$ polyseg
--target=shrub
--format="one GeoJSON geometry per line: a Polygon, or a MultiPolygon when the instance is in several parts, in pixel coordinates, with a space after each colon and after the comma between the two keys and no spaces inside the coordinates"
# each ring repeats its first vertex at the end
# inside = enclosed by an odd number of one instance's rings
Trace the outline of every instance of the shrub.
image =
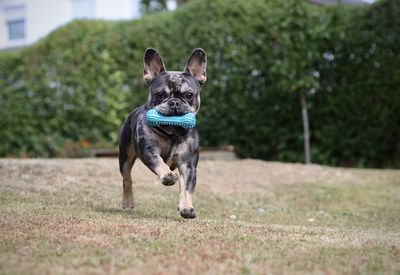
{"type": "Polygon", "coordinates": [[[400,44],[400,3],[396,1],[382,1],[368,9],[361,9],[351,17],[351,22],[343,28],[344,38],[331,41],[330,44],[319,63],[321,75],[319,92],[312,96],[313,106],[312,116],[314,132],[314,145],[316,161],[333,165],[372,166],[376,167],[385,166],[400,167],[400,118],[399,114],[400,104],[400,44]]]}
{"type": "MultiPolygon", "coordinates": [[[[155,47],[161,54],[169,70],[181,70],[192,48],[203,47],[209,55],[208,80],[202,92],[202,108],[197,118],[202,146],[235,145],[239,156],[284,161],[303,161],[302,128],[298,94],[286,92],[290,90],[292,71],[287,68],[293,65],[287,41],[289,34],[285,24],[288,15],[286,2],[257,0],[242,1],[212,0],[198,1],[194,0],[172,12],[155,13],[134,21],[109,22],[101,21],[75,21],[57,30],[34,45],[19,52],[3,52],[0,56],[0,124],[2,125],[0,151],[0,156],[51,156],[64,155],[66,144],[79,144],[83,139],[93,147],[115,146],[119,127],[129,111],[145,102],[147,94],[142,78],[142,60],[145,47],[155,47]]],[[[327,164],[355,164],[381,166],[398,166],[399,126],[398,68],[399,10],[397,0],[381,2],[368,8],[349,9],[340,7],[325,7],[306,5],[310,13],[308,26],[320,25],[325,36],[317,40],[303,40],[310,44],[310,54],[317,58],[306,58],[307,73],[295,83],[301,83],[303,79],[312,80],[312,86],[306,84],[311,127],[311,144],[314,161],[327,164]],[[386,12],[385,17],[377,17],[382,11],[386,12]],[[364,57],[372,47],[374,52],[364,57]]]]}

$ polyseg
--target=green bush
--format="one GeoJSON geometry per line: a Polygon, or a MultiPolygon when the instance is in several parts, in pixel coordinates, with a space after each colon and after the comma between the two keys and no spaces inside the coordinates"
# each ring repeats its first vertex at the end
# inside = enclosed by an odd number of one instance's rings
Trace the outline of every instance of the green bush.
{"type": "Polygon", "coordinates": [[[11,57],[6,55],[1,57],[1,99],[0,106],[2,131],[0,137],[3,141],[0,150],[0,155],[57,156],[68,140],[84,141],[97,144],[115,142],[117,134],[115,130],[120,122],[121,112],[127,108],[123,87],[123,81],[126,77],[114,58],[107,52],[107,47],[111,45],[108,39],[98,39],[110,30],[110,24],[105,22],[76,22],[51,34],[44,40],[11,57]]]}
{"type": "MultiPolygon", "coordinates": [[[[142,77],[142,60],[145,47],[155,47],[161,54],[169,70],[181,70],[192,48],[203,47],[209,55],[208,80],[202,92],[202,107],[197,119],[202,146],[235,145],[239,156],[284,161],[303,161],[303,141],[299,99],[297,93],[289,93],[294,66],[287,40],[302,38],[302,28],[294,35],[288,32],[288,21],[296,22],[296,18],[288,18],[288,5],[296,5],[296,1],[277,1],[251,0],[247,1],[209,0],[198,1],[194,0],[175,11],[152,14],[135,21],[108,22],[102,21],[75,21],[57,30],[34,45],[16,53],[3,52],[0,56],[0,115],[1,133],[0,156],[64,156],[72,144],[90,144],[90,149],[99,146],[115,146],[119,127],[129,111],[145,102],[147,93],[142,77]]],[[[310,88],[308,96],[309,103],[313,160],[320,163],[385,166],[398,164],[399,129],[393,126],[398,122],[398,55],[394,58],[384,49],[392,49],[393,54],[398,53],[399,29],[387,26],[398,22],[398,4],[393,0],[367,8],[348,9],[339,7],[323,7],[307,5],[309,16],[304,21],[305,27],[320,26],[318,39],[304,38],[304,43],[309,43],[310,57],[302,67],[307,69],[295,84],[310,88]],[[368,60],[349,62],[349,54],[362,55],[373,43],[379,46],[368,60]],[[391,16],[376,18],[382,10],[387,10],[391,16]],[[371,70],[371,65],[379,61],[381,70],[371,70]],[[374,112],[378,100],[383,110],[374,112]],[[312,80],[312,84],[302,83],[303,79],[312,80]],[[330,54],[334,56],[334,62],[329,60],[330,54]]]]}
{"type": "Polygon", "coordinates": [[[383,1],[368,9],[363,9],[357,12],[351,19],[351,23],[344,28],[344,38],[332,41],[329,49],[319,63],[321,78],[319,92],[312,96],[312,119],[313,123],[315,158],[317,162],[335,165],[360,166],[383,166],[400,167],[400,161],[400,36],[400,1],[383,1]]]}

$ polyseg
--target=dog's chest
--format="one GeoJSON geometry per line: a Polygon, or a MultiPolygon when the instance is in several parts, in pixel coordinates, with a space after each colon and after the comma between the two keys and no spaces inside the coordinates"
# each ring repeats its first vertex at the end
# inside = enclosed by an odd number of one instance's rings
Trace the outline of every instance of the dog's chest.
{"type": "Polygon", "coordinates": [[[165,163],[169,166],[176,166],[182,161],[184,156],[187,155],[188,151],[188,143],[184,142],[175,144],[172,143],[168,145],[170,146],[165,146],[162,151],[161,155],[165,163]]]}

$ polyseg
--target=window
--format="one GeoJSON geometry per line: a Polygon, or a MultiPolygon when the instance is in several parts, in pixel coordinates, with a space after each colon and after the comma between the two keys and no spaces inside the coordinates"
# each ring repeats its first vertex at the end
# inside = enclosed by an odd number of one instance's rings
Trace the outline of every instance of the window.
{"type": "Polygon", "coordinates": [[[10,41],[21,40],[25,39],[26,35],[25,31],[26,27],[25,20],[25,8],[22,4],[17,6],[8,6],[4,7],[4,14],[8,37],[7,35],[7,39],[10,41]]]}
{"type": "Polygon", "coordinates": [[[25,37],[25,20],[21,19],[21,20],[8,21],[7,24],[8,32],[8,36],[9,40],[22,39],[26,38],[25,37]]]}
{"type": "Polygon", "coordinates": [[[83,18],[94,18],[95,12],[95,5],[94,0],[71,0],[72,9],[72,16],[74,19],[83,18]]]}

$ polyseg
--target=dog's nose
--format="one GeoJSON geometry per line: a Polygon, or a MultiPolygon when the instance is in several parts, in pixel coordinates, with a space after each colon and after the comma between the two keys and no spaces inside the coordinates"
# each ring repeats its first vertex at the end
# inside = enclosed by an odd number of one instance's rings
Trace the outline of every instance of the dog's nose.
{"type": "Polygon", "coordinates": [[[179,99],[172,99],[169,101],[169,105],[172,109],[177,110],[180,106],[180,104],[179,99]]]}

